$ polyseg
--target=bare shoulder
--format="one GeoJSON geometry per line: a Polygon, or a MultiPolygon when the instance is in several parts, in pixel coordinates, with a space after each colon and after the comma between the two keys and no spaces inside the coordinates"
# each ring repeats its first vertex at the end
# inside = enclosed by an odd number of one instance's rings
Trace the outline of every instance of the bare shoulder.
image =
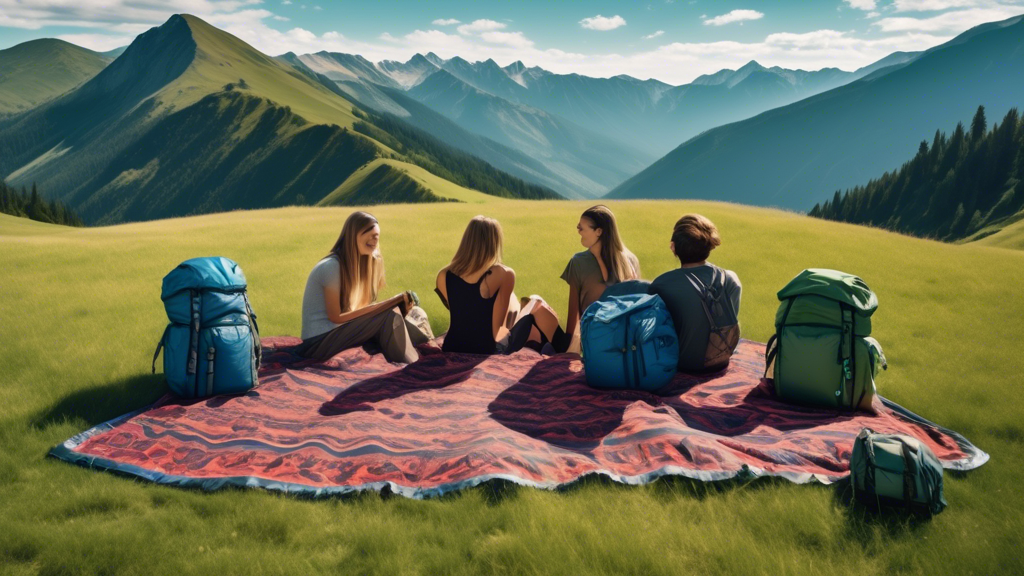
{"type": "Polygon", "coordinates": [[[491,275],[497,280],[504,283],[510,279],[514,282],[515,272],[511,267],[503,264],[496,264],[490,268],[491,275]]]}

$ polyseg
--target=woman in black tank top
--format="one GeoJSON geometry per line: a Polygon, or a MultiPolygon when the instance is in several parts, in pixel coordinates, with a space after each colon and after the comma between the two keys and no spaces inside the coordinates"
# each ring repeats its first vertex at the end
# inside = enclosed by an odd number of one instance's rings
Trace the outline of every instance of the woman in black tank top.
{"type": "Polygon", "coordinates": [[[442,347],[444,351],[481,354],[512,353],[530,344],[537,349],[558,334],[564,334],[553,311],[541,298],[530,299],[521,311],[514,294],[515,272],[501,263],[502,235],[500,224],[494,219],[478,216],[470,221],[451,264],[438,273],[436,291],[451,314],[451,323],[442,347]]]}

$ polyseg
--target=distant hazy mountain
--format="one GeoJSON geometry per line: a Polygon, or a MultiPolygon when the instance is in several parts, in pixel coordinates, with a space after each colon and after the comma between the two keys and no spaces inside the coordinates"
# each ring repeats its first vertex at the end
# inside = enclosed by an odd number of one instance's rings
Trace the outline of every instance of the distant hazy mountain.
{"type": "Polygon", "coordinates": [[[906,62],[872,71],[861,80],[746,120],[715,128],[688,141],[608,194],[613,198],[706,198],[805,210],[832,195],[834,191],[866,183],[868,179],[898,166],[922,139],[930,139],[936,126],[947,126],[969,121],[980,103],[992,117],[1001,117],[1009,108],[1021,105],[1024,83],[1024,16],[977,27],[906,62]]]}
{"type": "MultiPolygon", "coordinates": [[[[640,80],[624,75],[608,78],[594,78],[573,74],[555,74],[537,67],[528,68],[519,60],[503,68],[492,60],[471,63],[459,57],[443,60],[431,53],[425,56],[418,54],[405,63],[386,61],[377,63],[373,72],[356,73],[364,82],[381,84],[374,77],[382,73],[404,90],[413,90],[438,70],[443,70],[472,87],[515,104],[525,105],[548,113],[602,135],[610,141],[621,143],[648,157],[659,157],[701,131],[750,117],[773,108],[788,104],[861,78],[879,69],[905,63],[914,57],[916,53],[895,53],[876,63],[854,72],[846,72],[833,68],[811,72],[774,67],[766,68],[753,61],[737,70],[723,70],[715,74],[702,76],[687,85],[673,86],[657,80],[640,80]]],[[[317,62],[315,55],[300,56],[314,70],[325,74],[334,64],[317,62]]],[[[424,96],[422,87],[419,98],[424,96]]]]}
{"type": "MultiPolygon", "coordinates": [[[[355,130],[377,133],[381,138],[395,139],[358,116],[351,102],[326,86],[330,81],[264,55],[238,39],[190,15],[175,15],[163,25],[139,36],[118,59],[85,84],[51,102],[14,118],[0,129],[0,172],[11,185],[38,182],[41,190],[70,204],[87,222],[102,223],[148,219],[224,210],[315,203],[343,184],[357,169],[384,154],[406,161],[405,154],[355,130]]],[[[554,197],[553,193],[498,173],[477,159],[440,148],[405,148],[411,162],[432,165],[443,160],[446,173],[460,181],[483,181],[491,194],[554,197]],[[508,181],[515,189],[501,187],[508,181]]],[[[409,200],[424,196],[415,188],[390,186],[389,193],[416,192],[409,200]]]]}
{"type": "Polygon", "coordinates": [[[753,61],[736,71],[726,70],[715,75],[721,82],[705,76],[688,85],[674,86],[653,79],[644,81],[624,75],[608,78],[594,78],[573,74],[554,74],[538,68],[526,68],[518,62],[502,69],[492,61],[469,63],[457,57],[443,63],[442,68],[472,86],[515,103],[527,105],[553,114],[651,155],[659,156],[701,131],[748,117],[841,85],[857,78],[854,74],[832,68],[814,72],[763,67],[753,61]]]}
{"type": "MultiPolygon", "coordinates": [[[[408,91],[410,96],[452,119],[460,126],[537,159],[559,178],[570,195],[577,197],[594,197],[602,194],[641,169],[652,159],[649,155],[547,112],[512,102],[471,86],[448,71],[447,62],[445,68],[434,73],[408,91]]],[[[497,74],[505,81],[519,86],[496,67],[495,83],[500,83],[497,74]]]]}
{"type": "Polygon", "coordinates": [[[4,50],[0,50],[0,116],[20,113],[35,107],[64,93],[96,75],[111,62],[112,58],[57,39],[40,39],[26,42],[4,50]]]}
{"type": "MultiPolygon", "coordinates": [[[[496,168],[512,175],[570,195],[572,185],[542,162],[527,154],[504,145],[461,127],[448,117],[419,102],[399,88],[389,88],[369,81],[374,75],[357,69],[356,75],[335,76],[339,80],[333,80],[313,70],[306,61],[320,69],[327,69],[334,65],[321,59],[301,58],[292,53],[287,53],[276,58],[316,78],[329,87],[368,110],[393,115],[412,126],[424,131],[450,146],[484,160],[496,168]]],[[[431,53],[426,58],[438,58],[431,53]]]]}
{"type": "Polygon", "coordinates": [[[426,56],[417,54],[406,63],[384,60],[377,65],[381,72],[390,78],[392,82],[404,89],[408,89],[416,85],[429,75],[438,70],[442,61],[431,52],[426,56]]]}

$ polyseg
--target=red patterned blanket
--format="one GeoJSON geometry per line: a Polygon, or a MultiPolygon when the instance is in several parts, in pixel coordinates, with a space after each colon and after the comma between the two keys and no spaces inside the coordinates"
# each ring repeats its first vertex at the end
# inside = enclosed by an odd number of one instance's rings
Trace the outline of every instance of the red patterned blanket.
{"type": "Polygon", "coordinates": [[[831,482],[846,476],[853,439],[862,428],[911,435],[927,443],[947,468],[965,470],[982,465],[989,457],[959,434],[942,428],[886,400],[876,399],[877,414],[840,412],[793,406],[776,400],[761,376],[764,370],[764,345],[743,340],[727,372],[701,377],[679,374],[660,395],[634,391],[599,391],[586,386],[579,357],[564,355],[545,357],[528,349],[509,356],[447,355],[428,345],[420,362],[400,366],[359,349],[347,350],[322,365],[303,360],[287,352],[296,338],[267,338],[260,386],[244,395],[185,401],[168,396],[149,407],[95,427],[54,448],[50,454],[78,464],[136,475],[157,482],[215,490],[226,485],[252,486],[316,496],[384,488],[414,498],[436,495],[498,478],[541,488],[557,488],[588,474],[601,474],[623,483],[645,483],[663,475],[679,475],[707,481],[739,476],[775,475],[797,482],[831,482]]]}

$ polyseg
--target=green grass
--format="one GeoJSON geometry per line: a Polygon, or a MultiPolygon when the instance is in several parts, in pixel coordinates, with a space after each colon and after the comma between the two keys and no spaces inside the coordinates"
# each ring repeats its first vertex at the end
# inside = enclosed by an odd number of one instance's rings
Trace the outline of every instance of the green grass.
{"type": "MultiPolygon", "coordinates": [[[[744,287],[741,321],[745,337],[765,341],[772,331],[776,291],[804,267],[830,267],[860,274],[880,296],[874,334],[885,348],[890,367],[878,380],[881,393],[914,411],[961,432],[993,456],[988,464],[968,474],[946,474],[947,510],[929,521],[872,518],[844,504],[832,488],[773,480],[706,485],[672,478],[637,488],[590,480],[561,493],[501,486],[477,488],[427,502],[367,495],[341,500],[307,501],[254,490],[211,493],[180,490],[83,469],[44,457],[50,447],[92,425],[149,402],[162,394],[161,377],[148,374],[152,351],[166,321],[159,295],[161,278],[182,259],[219,254],[239,261],[248,277],[252,300],[265,335],[299,334],[301,293],[310,267],[331,247],[350,208],[311,208],[240,212],[90,229],[69,229],[0,218],[0,507],[0,572],[15,574],[185,574],[342,573],[365,574],[765,574],[1020,573],[1024,568],[1021,554],[1024,508],[1020,379],[1024,358],[1015,345],[1024,339],[1023,252],[973,245],[950,245],[776,211],[716,203],[639,201],[612,203],[628,246],[638,255],[647,279],[673,267],[668,230],[680,214],[697,210],[717,222],[725,241],[712,260],[738,272],[744,287]]],[[[369,209],[380,219],[389,286],[384,297],[408,288],[421,293],[435,332],[447,328],[447,315],[431,291],[435,272],[449,260],[468,219],[480,212],[501,219],[506,239],[505,261],[516,269],[518,292],[543,294],[564,315],[568,290],[558,277],[570,255],[579,249],[575,223],[586,203],[495,201],[482,205],[458,203],[383,206],[369,209]]]]}
{"type": "Polygon", "coordinates": [[[1024,249],[1024,213],[1022,213],[1010,218],[1008,224],[1000,223],[998,228],[994,227],[993,233],[984,236],[975,243],[982,245],[1006,248],[1021,250],[1024,249]]]}
{"type": "Polygon", "coordinates": [[[479,204],[492,201],[493,197],[461,186],[439,177],[416,165],[391,159],[380,158],[366,164],[350,176],[337,188],[317,203],[321,206],[329,206],[347,203],[348,198],[357,194],[362,195],[366,193],[363,186],[369,176],[384,165],[394,168],[390,173],[404,176],[394,185],[399,186],[410,180],[438,197],[479,204]]]}

